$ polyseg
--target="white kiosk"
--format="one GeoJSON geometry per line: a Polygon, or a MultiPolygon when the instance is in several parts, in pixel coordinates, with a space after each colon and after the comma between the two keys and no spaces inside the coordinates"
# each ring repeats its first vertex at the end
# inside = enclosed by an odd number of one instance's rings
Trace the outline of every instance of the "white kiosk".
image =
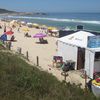
{"type": "MultiPolygon", "coordinates": [[[[89,32],[83,31],[79,31],[77,32],[76,32],[70,35],[68,35],[58,39],[58,52],[57,52],[59,56],[62,56],[64,61],[69,60],[71,60],[75,62],[75,66],[74,69],[76,70],[81,69],[85,69],[87,73],[88,76],[93,79],[93,76],[94,72],[100,72],[100,60],[99,58],[100,56],[99,56],[97,60],[96,57],[98,55],[100,55],[100,48],[100,47],[92,48],[88,47],[88,37],[90,37],[95,36],[95,35],[89,32]]],[[[99,38],[100,40],[100,37],[99,38]]]]}

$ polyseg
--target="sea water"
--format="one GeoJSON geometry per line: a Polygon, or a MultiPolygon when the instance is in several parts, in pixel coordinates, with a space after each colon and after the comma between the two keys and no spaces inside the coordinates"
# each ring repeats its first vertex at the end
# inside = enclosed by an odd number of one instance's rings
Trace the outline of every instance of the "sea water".
{"type": "Polygon", "coordinates": [[[65,27],[72,29],[76,29],[76,26],[79,25],[83,25],[84,27],[84,29],[89,30],[95,31],[99,31],[100,33],[100,13],[47,13],[44,15],[35,15],[19,16],[13,16],[7,15],[9,16],[3,16],[3,17],[11,19],[16,19],[22,21],[22,20],[28,22],[37,23],[42,25],[44,24],[48,26],[52,26],[60,28],[67,28],[65,27]]]}

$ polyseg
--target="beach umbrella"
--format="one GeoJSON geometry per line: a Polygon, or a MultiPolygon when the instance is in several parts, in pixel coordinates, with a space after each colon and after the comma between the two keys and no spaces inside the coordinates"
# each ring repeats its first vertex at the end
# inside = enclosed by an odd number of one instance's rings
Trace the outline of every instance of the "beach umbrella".
{"type": "Polygon", "coordinates": [[[25,32],[28,32],[29,30],[30,29],[26,27],[26,28],[21,29],[25,32]]]}
{"type": "Polygon", "coordinates": [[[55,33],[59,31],[60,30],[54,29],[52,30],[51,31],[55,33]]]}
{"type": "Polygon", "coordinates": [[[35,23],[33,23],[33,27],[38,28],[40,27],[39,24],[35,23]]]}
{"type": "Polygon", "coordinates": [[[8,31],[4,33],[7,35],[11,35],[15,32],[11,31],[8,31]]]}
{"type": "Polygon", "coordinates": [[[40,43],[43,43],[44,39],[43,41],[43,37],[46,37],[47,35],[42,33],[38,33],[34,35],[33,38],[39,38],[40,43]]]}
{"type": "Polygon", "coordinates": [[[48,27],[48,30],[55,30],[57,28],[53,27],[48,27]]]}
{"type": "Polygon", "coordinates": [[[9,23],[12,24],[18,23],[17,22],[17,20],[13,20],[9,23]]]}
{"type": "Polygon", "coordinates": [[[42,38],[47,36],[47,35],[42,33],[38,33],[34,35],[33,34],[33,38],[42,38]]]}
{"type": "Polygon", "coordinates": [[[48,27],[48,30],[52,30],[53,27],[48,27]]]}

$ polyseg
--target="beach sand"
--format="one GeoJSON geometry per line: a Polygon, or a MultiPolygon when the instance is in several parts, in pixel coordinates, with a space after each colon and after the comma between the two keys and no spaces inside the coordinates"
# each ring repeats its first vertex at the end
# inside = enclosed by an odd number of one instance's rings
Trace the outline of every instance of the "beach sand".
{"type": "MultiPolygon", "coordinates": [[[[29,58],[30,62],[33,62],[31,63],[36,65],[37,60],[36,59],[38,55],[39,59],[39,67],[43,69],[42,70],[46,71],[53,74],[55,76],[61,81],[64,80],[64,76],[61,75],[62,70],[54,67],[52,65],[53,55],[54,57],[57,53],[57,46],[56,44],[57,38],[55,37],[48,36],[43,39],[46,39],[48,42],[48,44],[42,44],[36,43],[40,41],[39,40],[38,38],[33,38],[33,35],[37,33],[43,32],[43,30],[34,28],[29,28],[30,31],[28,32],[31,37],[25,37],[24,34],[26,32],[22,31],[22,30],[24,26],[23,25],[20,29],[20,32],[18,32],[18,28],[14,28],[13,30],[16,41],[17,40],[16,42],[12,42],[11,50],[17,51],[19,47],[20,48],[22,49],[22,54],[26,55],[27,50],[29,54],[29,58]]],[[[81,78],[78,72],[79,71],[69,71],[68,74],[70,74],[66,77],[66,81],[69,82],[77,84],[80,84],[81,82],[82,86],[80,87],[84,88],[85,84],[85,80],[81,78]]],[[[3,34],[3,29],[0,29],[0,34],[3,34]]],[[[2,24],[4,23],[2,22],[1,22],[2,24]]]]}

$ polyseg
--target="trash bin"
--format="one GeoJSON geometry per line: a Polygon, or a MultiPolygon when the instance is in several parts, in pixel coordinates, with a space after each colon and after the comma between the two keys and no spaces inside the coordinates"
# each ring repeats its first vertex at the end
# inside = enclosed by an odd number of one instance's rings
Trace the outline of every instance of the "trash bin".
{"type": "Polygon", "coordinates": [[[74,70],[75,68],[75,62],[71,60],[67,60],[66,63],[66,64],[69,69],[70,70],[74,70]]]}
{"type": "Polygon", "coordinates": [[[69,64],[67,63],[63,63],[62,68],[63,71],[65,72],[69,71],[69,64]]]}

